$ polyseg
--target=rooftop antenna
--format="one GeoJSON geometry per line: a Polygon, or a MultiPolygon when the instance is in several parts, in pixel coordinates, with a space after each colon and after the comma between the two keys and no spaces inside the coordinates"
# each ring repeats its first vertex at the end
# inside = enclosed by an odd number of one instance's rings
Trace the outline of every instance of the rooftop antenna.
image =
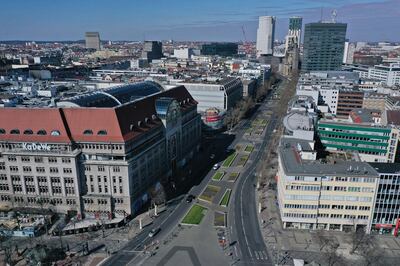
{"type": "Polygon", "coordinates": [[[323,7],[321,7],[320,14],[320,22],[322,22],[323,16],[323,7]]]}
{"type": "Polygon", "coordinates": [[[334,9],[331,14],[332,23],[336,23],[337,11],[338,10],[334,9]]]}

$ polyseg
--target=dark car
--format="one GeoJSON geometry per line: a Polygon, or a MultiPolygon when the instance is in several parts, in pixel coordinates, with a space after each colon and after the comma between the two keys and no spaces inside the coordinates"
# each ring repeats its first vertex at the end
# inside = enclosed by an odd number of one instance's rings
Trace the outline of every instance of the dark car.
{"type": "Polygon", "coordinates": [[[186,198],[186,202],[190,203],[195,197],[194,195],[189,194],[186,198]]]}

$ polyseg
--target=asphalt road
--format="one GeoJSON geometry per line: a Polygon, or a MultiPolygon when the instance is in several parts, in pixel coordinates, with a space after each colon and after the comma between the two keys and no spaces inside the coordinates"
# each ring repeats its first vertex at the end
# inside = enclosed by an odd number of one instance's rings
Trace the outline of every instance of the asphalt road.
{"type": "MultiPolygon", "coordinates": [[[[255,179],[254,174],[257,163],[260,159],[270,136],[276,124],[276,119],[271,119],[267,127],[267,132],[257,155],[252,164],[240,177],[236,186],[240,190],[233,194],[235,204],[230,204],[231,208],[229,214],[228,222],[233,220],[233,231],[232,235],[237,237],[237,245],[240,255],[240,260],[237,264],[246,265],[248,261],[252,265],[259,263],[266,266],[270,263],[259,227],[256,210],[255,193],[255,179]]],[[[139,256],[143,251],[144,247],[150,245],[156,241],[162,242],[173,230],[190,208],[193,203],[187,203],[182,195],[172,203],[168,204],[167,210],[159,215],[152,224],[146,227],[122,249],[107,259],[102,265],[108,266],[117,265],[137,264],[146,258],[139,256]],[[149,238],[148,234],[152,228],[161,228],[161,230],[154,238],[149,238]]],[[[270,110],[268,106],[269,101],[265,100],[250,118],[242,121],[236,126],[234,132],[235,138],[230,146],[232,147],[242,140],[244,134],[246,129],[261,111],[270,110]]],[[[226,136],[221,135],[213,141],[212,146],[208,147],[202,156],[208,159],[210,153],[216,154],[215,162],[221,161],[226,154],[225,151],[230,143],[226,141],[226,136]]],[[[188,193],[198,196],[208,183],[213,174],[211,169],[199,184],[191,188],[188,193]]]]}
{"type": "MultiPolygon", "coordinates": [[[[167,203],[167,210],[162,213],[155,219],[153,223],[146,227],[122,249],[115,253],[102,264],[107,266],[116,265],[138,264],[138,263],[145,258],[138,256],[144,250],[144,246],[148,246],[157,241],[162,242],[174,229],[192,205],[193,203],[187,203],[185,199],[186,194],[184,194],[167,203]],[[154,238],[149,238],[148,234],[152,228],[161,228],[161,230],[154,238]]],[[[209,168],[205,171],[203,171],[204,165],[197,165],[197,167],[193,168],[193,173],[199,173],[201,180],[198,184],[196,179],[193,186],[187,193],[197,196],[202,192],[212,176],[213,170],[210,170],[214,163],[222,161],[226,155],[226,149],[234,138],[232,136],[222,135],[224,134],[216,136],[212,141],[212,146],[211,144],[204,148],[204,152],[198,158],[200,162],[206,160],[209,168]],[[215,154],[214,160],[210,160],[210,154],[215,154]]]]}
{"type": "MultiPolygon", "coordinates": [[[[255,156],[252,160],[252,164],[243,172],[235,187],[233,195],[233,201],[230,205],[228,216],[228,226],[230,234],[230,242],[234,249],[235,265],[273,265],[272,261],[268,254],[260,228],[257,211],[256,192],[255,186],[257,181],[256,174],[257,164],[262,163],[261,159],[271,138],[271,136],[280,118],[273,114],[270,118],[264,137],[255,156]]],[[[268,111],[275,111],[272,107],[267,104],[263,104],[257,112],[254,118],[260,113],[268,111]]],[[[280,89],[285,86],[286,82],[284,81],[279,85],[280,89]]]]}

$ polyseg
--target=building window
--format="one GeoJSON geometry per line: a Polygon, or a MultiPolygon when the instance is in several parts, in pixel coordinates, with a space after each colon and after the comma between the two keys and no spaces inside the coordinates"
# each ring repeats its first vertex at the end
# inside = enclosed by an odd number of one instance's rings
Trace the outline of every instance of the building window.
{"type": "Polygon", "coordinates": [[[93,131],[89,129],[85,129],[87,130],[84,130],[83,134],[86,135],[93,135],[93,131]]]}
{"type": "Polygon", "coordinates": [[[23,134],[28,135],[32,135],[33,133],[34,132],[30,129],[28,129],[24,131],[23,134]]]}
{"type": "Polygon", "coordinates": [[[120,172],[120,167],[118,166],[113,166],[113,172],[120,172]]]}
{"type": "Polygon", "coordinates": [[[8,156],[8,161],[13,162],[17,161],[16,157],[14,156],[8,156]]]}
{"type": "Polygon", "coordinates": [[[30,157],[23,156],[22,158],[21,156],[21,161],[24,162],[30,162],[30,157]]]}
{"type": "Polygon", "coordinates": [[[97,133],[97,135],[107,135],[107,131],[105,130],[99,130],[97,133]]]}
{"type": "Polygon", "coordinates": [[[36,172],[40,173],[44,173],[45,171],[45,167],[36,167],[36,172]]]}
{"type": "Polygon", "coordinates": [[[52,130],[54,131],[51,131],[51,136],[60,136],[60,134],[61,136],[60,131],[56,130],[52,130]]]}
{"type": "Polygon", "coordinates": [[[31,172],[32,171],[30,166],[23,166],[23,172],[31,172]]]}
{"type": "Polygon", "coordinates": [[[56,167],[50,167],[50,173],[58,173],[58,168],[56,167]]]}
{"type": "Polygon", "coordinates": [[[62,158],[62,163],[71,163],[71,159],[69,158],[62,158]]]}
{"type": "Polygon", "coordinates": [[[37,135],[47,135],[47,132],[43,129],[37,131],[37,135]]]}
{"type": "Polygon", "coordinates": [[[10,134],[20,134],[20,133],[19,129],[12,129],[10,132],[10,134]]]}
{"type": "Polygon", "coordinates": [[[34,159],[35,163],[43,163],[43,158],[41,157],[35,157],[34,159]]]}
{"type": "Polygon", "coordinates": [[[72,173],[72,168],[63,168],[63,173],[72,173]]]}
{"type": "Polygon", "coordinates": [[[55,157],[49,157],[48,160],[49,163],[57,163],[57,158],[55,157]]]}
{"type": "Polygon", "coordinates": [[[105,171],[105,167],[103,166],[98,166],[98,171],[103,172],[105,171]]]}

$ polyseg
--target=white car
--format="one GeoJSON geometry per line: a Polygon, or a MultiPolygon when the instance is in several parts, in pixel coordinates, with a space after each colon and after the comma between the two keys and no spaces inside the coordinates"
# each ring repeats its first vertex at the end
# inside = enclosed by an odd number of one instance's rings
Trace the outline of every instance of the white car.
{"type": "Polygon", "coordinates": [[[155,235],[161,231],[161,228],[155,228],[150,231],[148,236],[151,238],[155,236],[155,235]]]}
{"type": "Polygon", "coordinates": [[[220,167],[219,164],[215,164],[213,167],[214,170],[220,169],[218,168],[220,167]]]}

